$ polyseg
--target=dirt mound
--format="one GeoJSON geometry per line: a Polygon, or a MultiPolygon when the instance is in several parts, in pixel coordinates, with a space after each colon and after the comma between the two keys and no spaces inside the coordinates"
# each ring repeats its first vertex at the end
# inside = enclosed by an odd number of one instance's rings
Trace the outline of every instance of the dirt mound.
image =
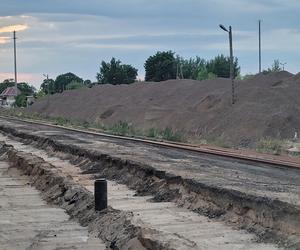
{"type": "Polygon", "coordinates": [[[55,117],[64,117],[70,119],[84,120],[109,126],[121,121],[126,121],[135,128],[146,130],[152,128],[163,128],[170,127],[191,137],[198,136],[205,139],[226,141],[227,144],[251,146],[261,138],[269,136],[280,138],[293,138],[295,132],[300,131],[300,80],[299,75],[294,75],[285,71],[276,73],[259,74],[250,79],[243,81],[236,81],[236,87],[237,101],[235,105],[231,105],[231,83],[229,79],[220,78],[212,80],[197,81],[191,80],[171,80],[157,83],[151,82],[117,86],[109,85],[99,85],[89,89],[67,91],[40,100],[30,107],[27,111],[55,117]]]}

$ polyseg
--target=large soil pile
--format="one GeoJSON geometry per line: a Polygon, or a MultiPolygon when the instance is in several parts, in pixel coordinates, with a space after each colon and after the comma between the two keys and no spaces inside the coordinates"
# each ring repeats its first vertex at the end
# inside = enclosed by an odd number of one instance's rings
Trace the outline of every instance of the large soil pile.
{"type": "Polygon", "coordinates": [[[67,91],[40,100],[31,106],[28,111],[56,117],[63,117],[71,119],[78,119],[96,122],[106,125],[111,125],[121,121],[126,121],[134,127],[146,130],[153,127],[162,129],[169,127],[182,132],[189,136],[196,136],[208,139],[225,141],[234,145],[253,146],[260,138],[271,137],[283,139],[292,139],[297,131],[300,135],[300,74],[294,75],[283,71],[277,73],[259,74],[248,80],[236,81],[237,102],[232,106],[231,101],[231,80],[219,78],[212,80],[199,81],[189,80],[172,80],[156,83],[137,83],[130,85],[122,85],[116,86],[108,85],[96,86],[90,89],[86,89],[67,91]]]}

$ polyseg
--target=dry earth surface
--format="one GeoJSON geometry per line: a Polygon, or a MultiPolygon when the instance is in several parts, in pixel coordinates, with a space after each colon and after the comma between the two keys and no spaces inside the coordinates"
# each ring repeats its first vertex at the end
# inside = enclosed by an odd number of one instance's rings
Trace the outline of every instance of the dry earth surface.
{"type": "Polygon", "coordinates": [[[276,243],[280,246],[290,249],[297,249],[300,243],[298,237],[300,233],[299,208],[300,194],[299,181],[300,175],[297,169],[276,168],[263,164],[252,164],[248,162],[181,151],[173,149],[160,148],[139,143],[106,138],[38,125],[32,125],[16,121],[12,122],[1,120],[1,130],[6,133],[0,139],[12,145],[18,150],[26,155],[31,154],[41,157],[88,190],[92,191],[92,180],[99,177],[105,177],[112,181],[109,185],[111,192],[110,202],[113,208],[125,212],[132,212],[131,224],[134,228],[139,227],[152,229],[144,231],[139,239],[144,245],[156,243],[172,249],[174,242],[188,248],[213,249],[227,248],[231,249],[258,248],[269,249],[277,246],[268,243],[276,243]],[[150,202],[149,198],[157,202],[150,202]],[[128,190],[128,187],[137,191],[128,190]],[[190,228],[194,233],[189,233],[190,228]]]}
{"type": "Polygon", "coordinates": [[[5,157],[1,157],[0,162],[0,250],[37,250],[41,249],[45,250],[62,249],[73,249],[102,250],[106,249],[105,244],[95,235],[89,233],[86,227],[83,227],[69,217],[63,209],[48,204],[43,200],[40,192],[30,185],[30,179],[15,168],[9,168],[9,163],[5,157]]]}

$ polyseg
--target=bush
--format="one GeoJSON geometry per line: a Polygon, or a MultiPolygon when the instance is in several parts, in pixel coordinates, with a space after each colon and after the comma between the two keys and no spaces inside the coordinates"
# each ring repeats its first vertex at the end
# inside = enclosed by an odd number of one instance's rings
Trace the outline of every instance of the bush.
{"type": "Polygon", "coordinates": [[[160,130],[155,128],[151,128],[147,131],[146,136],[152,138],[164,139],[164,140],[181,142],[184,141],[184,137],[182,133],[178,132],[174,132],[170,127],[168,127],[163,130],[160,130]]]}
{"type": "Polygon", "coordinates": [[[20,107],[26,107],[27,105],[27,98],[25,94],[19,94],[16,98],[15,102],[15,106],[20,107]]]}
{"type": "Polygon", "coordinates": [[[261,139],[257,144],[257,151],[260,152],[264,152],[271,153],[277,155],[278,155],[282,152],[283,148],[283,141],[277,140],[278,139],[268,138],[264,138],[266,139],[261,139]]]}
{"type": "Polygon", "coordinates": [[[151,128],[147,131],[146,136],[151,138],[155,138],[159,137],[160,133],[161,132],[157,129],[155,128],[151,128]]]}
{"type": "Polygon", "coordinates": [[[114,134],[119,135],[135,135],[134,130],[127,122],[123,121],[119,121],[119,122],[115,124],[108,128],[109,131],[114,134]]]}

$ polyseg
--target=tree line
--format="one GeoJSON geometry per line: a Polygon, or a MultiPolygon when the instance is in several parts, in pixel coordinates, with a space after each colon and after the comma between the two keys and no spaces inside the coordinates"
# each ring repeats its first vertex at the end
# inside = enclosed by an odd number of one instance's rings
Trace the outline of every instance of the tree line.
{"type": "MultiPolygon", "coordinates": [[[[188,79],[201,80],[212,79],[217,77],[230,78],[230,58],[221,54],[209,60],[206,60],[200,57],[186,59],[176,54],[172,51],[160,51],[147,58],[144,64],[145,72],[145,82],[157,82],[172,79],[188,79]]],[[[123,84],[129,84],[137,82],[138,70],[131,65],[122,63],[121,61],[113,57],[109,62],[102,61],[100,65],[100,69],[96,76],[96,82],[92,82],[91,80],[84,80],[71,72],[59,75],[55,80],[51,79],[45,79],[41,85],[41,90],[38,95],[44,95],[60,93],[66,90],[91,87],[96,84],[110,84],[114,85],[123,84]]],[[[240,78],[240,67],[238,63],[238,59],[234,57],[233,67],[234,77],[240,78]]],[[[265,72],[279,71],[282,70],[278,67],[279,61],[275,60],[272,68],[265,72]]]]}
{"type": "MultiPolygon", "coordinates": [[[[206,60],[197,56],[193,58],[186,59],[174,53],[173,51],[160,51],[146,59],[144,66],[145,70],[145,81],[150,82],[152,81],[157,82],[172,79],[190,79],[199,80],[212,79],[217,77],[230,78],[230,58],[223,55],[219,55],[210,60],[206,60]]],[[[26,96],[33,95],[38,98],[46,95],[58,93],[68,90],[91,87],[96,84],[111,84],[115,85],[122,84],[131,84],[137,80],[138,70],[131,65],[125,64],[113,57],[109,62],[102,61],[100,65],[100,69],[96,76],[96,83],[89,80],[85,80],[71,72],[59,75],[55,79],[44,79],[38,92],[34,87],[25,82],[18,83],[18,88],[21,92],[16,98],[16,106],[22,107],[26,107],[26,96]]],[[[279,60],[274,60],[272,67],[264,71],[263,74],[282,71],[279,60]]],[[[8,87],[12,87],[15,84],[13,79],[5,79],[0,85],[0,94],[8,87]]],[[[238,64],[238,59],[234,57],[234,77],[240,77],[240,67],[238,64]]],[[[245,80],[252,75],[245,75],[245,80]]]]}
{"type": "MultiPolygon", "coordinates": [[[[155,82],[173,79],[189,79],[200,80],[211,79],[217,77],[230,77],[230,58],[223,55],[219,55],[209,61],[198,57],[186,59],[177,55],[172,51],[161,51],[163,52],[158,52],[147,59],[144,65],[145,71],[145,82],[153,81],[155,82]]],[[[113,57],[109,62],[102,61],[100,65],[100,69],[96,76],[97,81],[92,83],[90,80],[84,80],[81,78],[70,72],[57,76],[55,80],[51,79],[45,79],[41,85],[41,91],[40,95],[46,94],[45,95],[64,92],[62,91],[66,90],[90,87],[96,84],[111,84],[115,85],[122,84],[131,84],[137,80],[138,70],[131,65],[125,64],[113,57]]],[[[239,76],[240,70],[237,57],[234,60],[234,70],[235,76],[239,76]]]]}

